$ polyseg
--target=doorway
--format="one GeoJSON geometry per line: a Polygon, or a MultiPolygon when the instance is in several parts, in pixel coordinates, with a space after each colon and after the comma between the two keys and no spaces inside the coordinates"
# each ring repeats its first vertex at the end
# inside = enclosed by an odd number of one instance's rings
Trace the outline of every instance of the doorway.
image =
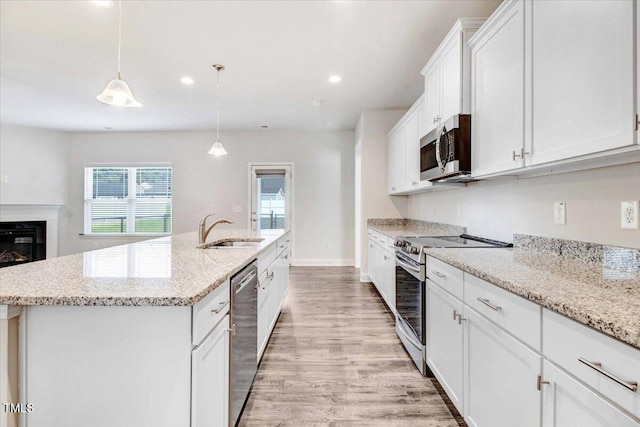
{"type": "Polygon", "coordinates": [[[287,229],[291,231],[291,249],[293,258],[293,204],[293,181],[292,177],[293,163],[249,163],[250,184],[249,225],[253,232],[258,232],[264,230],[278,230],[287,229]]]}

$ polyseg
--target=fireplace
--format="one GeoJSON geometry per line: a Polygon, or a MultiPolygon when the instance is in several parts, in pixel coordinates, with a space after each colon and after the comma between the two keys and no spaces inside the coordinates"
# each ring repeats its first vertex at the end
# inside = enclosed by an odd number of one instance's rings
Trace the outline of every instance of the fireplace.
{"type": "Polygon", "coordinates": [[[0,222],[0,267],[22,264],[44,259],[46,258],[46,221],[21,221],[19,222],[0,222]]]}

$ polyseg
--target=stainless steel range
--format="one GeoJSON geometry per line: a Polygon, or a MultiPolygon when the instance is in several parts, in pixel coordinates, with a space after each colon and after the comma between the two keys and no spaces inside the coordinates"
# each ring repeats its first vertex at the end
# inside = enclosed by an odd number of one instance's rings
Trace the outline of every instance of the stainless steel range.
{"type": "Polygon", "coordinates": [[[398,237],[395,242],[396,252],[396,328],[397,334],[418,368],[423,375],[427,375],[426,354],[426,260],[425,248],[490,248],[511,247],[513,244],[463,234],[459,236],[421,237],[398,237]]]}

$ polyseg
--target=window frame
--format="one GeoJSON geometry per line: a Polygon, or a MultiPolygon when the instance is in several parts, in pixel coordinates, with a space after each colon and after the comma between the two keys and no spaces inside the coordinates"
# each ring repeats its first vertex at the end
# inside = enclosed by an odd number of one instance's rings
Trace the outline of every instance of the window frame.
{"type": "Polygon", "coordinates": [[[83,232],[79,235],[93,238],[98,237],[105,237],[109,238],[120,237],[136,237],[147,236],[160,237],[172,235],[173,229],[173,165],[165,163],[153,164],[90,164],[84,165],[83,172],[84,177],[83,194],[83,232]],[[127,208],[127,228],[125,232],[121,232],[100,233],[92,232],[92,206],[97,199],[93,198],[93,170],[104,168],[127,169],[127,181],[128,179],[127,197],[119,200],[125,201],[127,208]],[[141,199],[137,198],[137,170],[144,168],[165,168],[170,169],[171,175],[171,197],[159,199],[169,203],[171,212],[170,221],[170,232],[135,232],[135,215],[136,211],[135,206],[137,202],[145,202],[145,199],[141,199]]]}

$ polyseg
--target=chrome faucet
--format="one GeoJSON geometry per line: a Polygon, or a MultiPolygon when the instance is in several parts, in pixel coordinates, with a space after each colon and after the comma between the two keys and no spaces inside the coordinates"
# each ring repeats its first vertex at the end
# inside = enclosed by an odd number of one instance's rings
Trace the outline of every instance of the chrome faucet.
{"type": "Polygon", "coordinates": [[[233,224],[233,221],[223,218],[215,221],[212,225],[205,229],[206,225],[206,221],[209,217],[214,215],[213,213],[207,215],[199,221],[199,225],[198,234],[199,244],[204,244],[206,240],[208,235],[215,226],[222,223],[233,224]]]}

